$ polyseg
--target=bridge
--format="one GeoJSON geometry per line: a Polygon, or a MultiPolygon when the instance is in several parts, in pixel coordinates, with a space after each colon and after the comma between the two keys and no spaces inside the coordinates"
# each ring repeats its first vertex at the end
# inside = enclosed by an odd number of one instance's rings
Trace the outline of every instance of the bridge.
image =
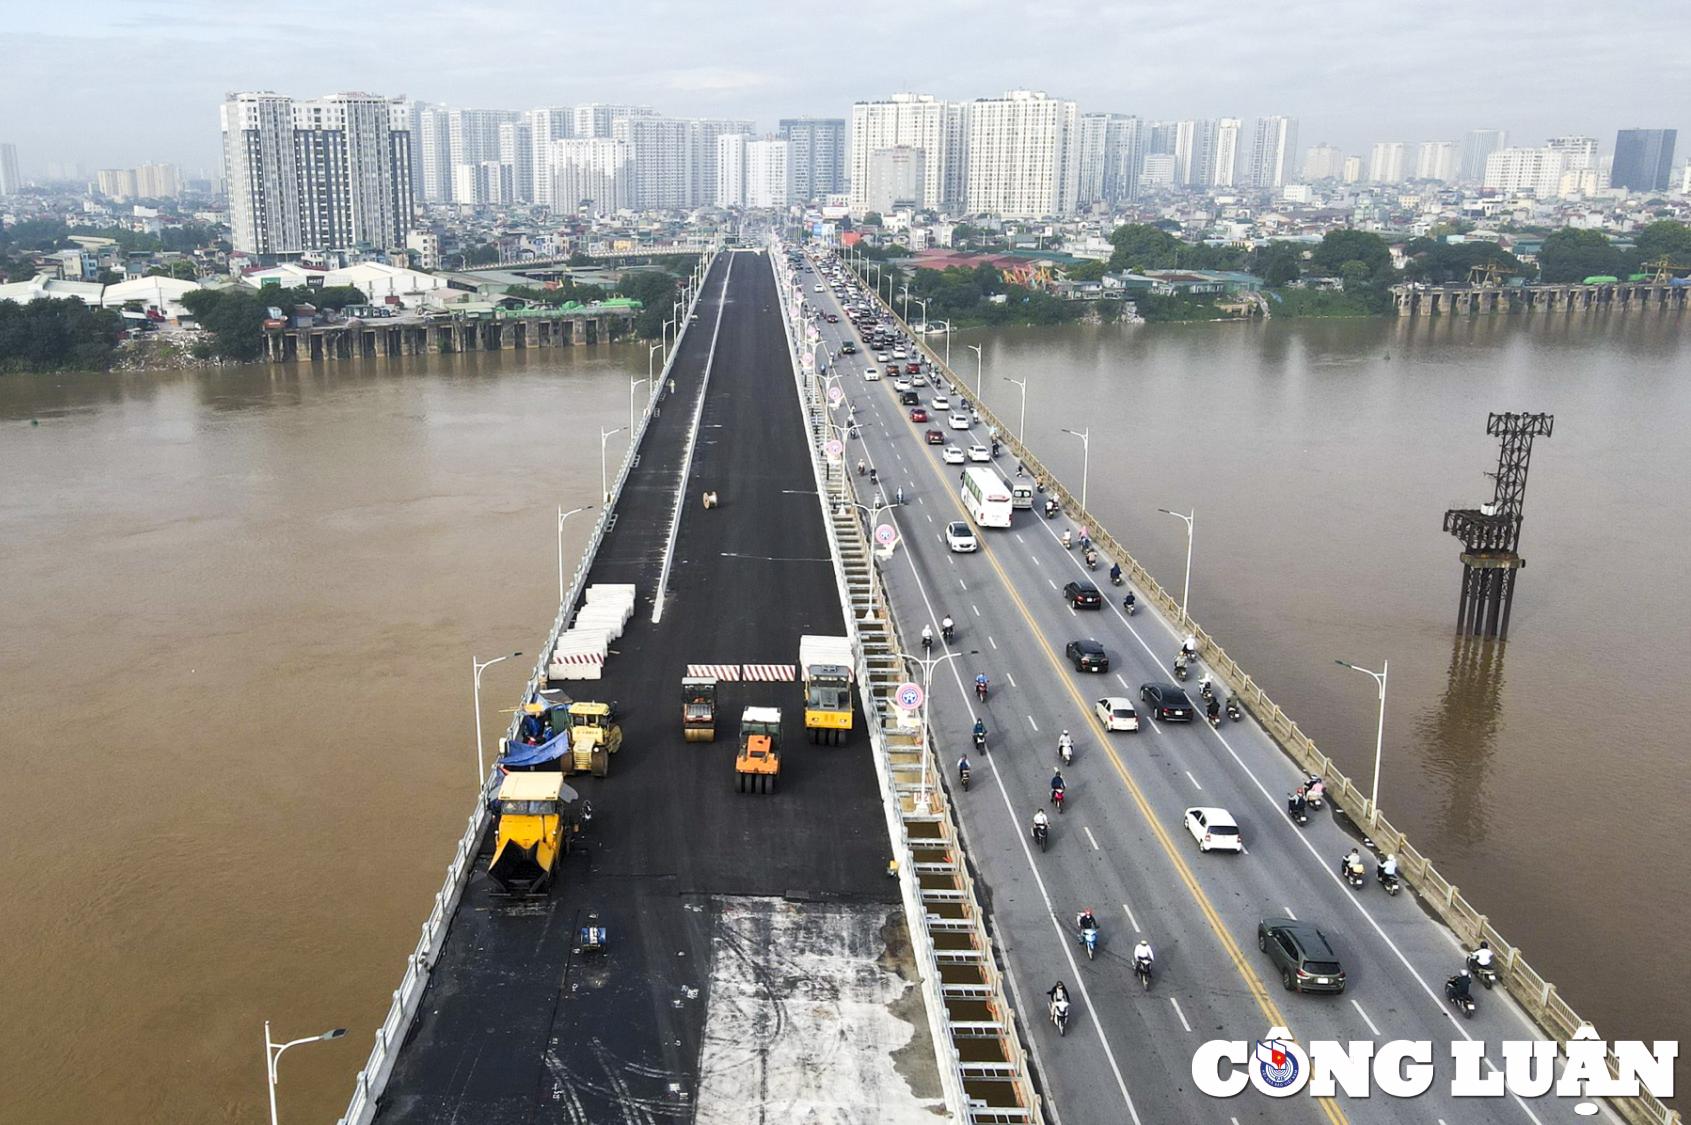
{"type": "Polygon", "coordinates": [[[593,345],[631,333],[640,310],[638,302],[620,300],[569,308],[442,310],[411,313],[393,317],[357,318],[312,326],[266,328],[263,339],[263,358],[273,362],[339,359],[593,345]]]}
{"type": "MultiPolygon", "coordinates": [[[[613,260],[681,255],[697,255],[713,250],[714,244],[709,240],[677,240],[661,244],[601,242],[590,243],[579,252],[597,260],[613,260]]],[[[491,270],[521,270],[535,268],[568,266],[574,254],[556,255],[541,257],[502,257],[500,262],[477,266],[469,266],[457,272],[466,273],[491,270]]]]}
{"type": "Polygon", "coordinates": [[[1657,279],[1589,284],[1561,283],[1540,283],[1520,285],[1435,285],[1408,283],[1391,287],[1395,311],[1400,316],[1433,315],[1468,315],[1533,311],[1541,312],[1681,310],[1685,309],[1691,288],[1684,279],[1657,279]]]}
{"type": "MultiPolygon", "coordinates": [[[[1008,531],[982,530],[977,554],[950,553],[941,533],[964,515],[954,477],[882,381],[813,363],[853,336],[832,295],[797,282],[778,252],[707,255],[685,296],[690,312],[534,670],[530,691],[547,686],[547,655],[592,583],[633,583],[641,604],[595,682],[567,684],[578,698],[616,699],[625,739],[608,777],[571,779],[595,805],[594,824],[548,899],[501,901],[488,881],[490,772],[342,1121],[735,1121],[765,1119],[1007,1122],[1169,1121],[1542,1122],[1567,1118],[1554,1099],[1363,1098],[1211,1100],[1190,1083],[1192,1051],[1207,1038],[1259,1039],[1274,1025],[1310,1039],[1511,1040],[1570,1036],[1579,1018],[1529,964],[1337,768],[930,351],[922,355],[979,414],[970,441],[994,426],[1011,457],[1065,506],[1061,521],[1021,511],[1008,531]],[[734,683],[722,715],[751,703],[783,706],[786,756],[778,794],[734,794],[727,747],[686,743],[679,733],[679,681],[689,664],[790,665],[803,632],[851,636],[857,684],[852,738],[841,748],[808,745],[797,728],[796,684],[734,683]],[[1223,728],[1151,721],[1135,734],[1103,732],[1091,703],[1159,679],[1186,630],[1196,631],[1206,669],[1248,712],[1223,728]],[[1266,914],[1312,921],[1331,935],[1350,978],[1341,998],[1286,994],[1254,939],[1266,914]],[[1125,568],[1146,612],[1077,614],[1059,596],[1064,582],[1089,575],[1057,536],[1078,525],[1125,568]],[[1501,951],[1503,991],[1482,993],[1474,1021],[1453,1022],[1437,988],[1479,936],[1501,951]],[[1354,843],[1400,854],[1410,891],[1396,898],[1344,886],[1334,863],[1354,843]],[[1048,852],[1029,845],[1027,816],[1044,803],[1057,732],[1068,728],[1079,744],[1048,852]],[[1227,807],[1245,831],[1245,855],[1200,855],[1182,820],[1190,806],[1227,807]],[[1328,777],[1335,809],[1301,829],[1284,817],[1283,795],[1307,768],[1328,777]],[[971,789],[959,790],[950,764],[976,716],[991,732],[971,789]],[[921,627],[949,613],[961,624],[926,676],[914,667],[921,627]],[[1058,655],[1082,631],[1104,642],[1111,670],[1083,677],[1058,655]],[[1044,1017],[1044,991],[1060,977],[1074,994],[1076,1019],[1064,1037],[1044,1017]],[[1096,961],[1083,957],[1071,924],[1079,905],[1095,908],[1106,934],[1096,961]],[[1137,986],[1126,953],[1141,934],[1159,951],[1154,987],[1137,986]],[[605,926],[612,937],[601,953],[577,938],[582,925],[605,926]],[[926,679],[926,705],[912,712],[899,688],[926,679]],[[860,455],[880,470],[877,490],[847,467],[860,455]],[[978,669],[995,684],[984,705],[967,688],[978,669]],[[722,499],[710,512],[690,500],[708,490],[722,499]]],[[[1677,1123],[1653,1098],[1606,1105],[1602,1121],[1677,1123]]]]}

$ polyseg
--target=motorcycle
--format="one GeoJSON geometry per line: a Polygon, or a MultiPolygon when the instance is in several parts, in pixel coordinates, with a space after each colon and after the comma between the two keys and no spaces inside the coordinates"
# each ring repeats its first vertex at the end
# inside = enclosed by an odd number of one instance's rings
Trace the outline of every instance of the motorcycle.
{"type": "Polygon", "coordinates": [[[1213,683],[1207,676],[1200,682],[1200,694],[1203,699],[1207,701],[1214,701],[1214,694],[1213,683]]]}
{"type": "Polygon", "coordinates": [[[1173,666],[1173,674],[1178,681],[1184,682],[1187,678],[1188,674],[1186,665],[1183,661],[1177,660],[1173,666]]]}
{"type": "Polygon", "coordinates": [[[1084,555],[1085,564],[1089,570],[1097,570],[1097,556],[1095,552],[1087,550],[1084,555]]]}
{"type": "Polygon", "coordinates": [[[1056,807],[1060,815],[1063,813],[1065,806],[1065,797],[1066,791],[1062,787],[1052,790],[1051,797],[1051,801],[1056,807]]]}
{"type": "Polygon", "coordinates": [[[1481,966],[1470,956],[1468,963],[1472,975],[1482,983],[1487,990],[1491,990],[1495,985],[1498,979],[1498,975],[1494,965],[1481,966]]]}
{"type": "Polygon", "coordinates": [[[924,633],[922,637],[922,643],[925,651],[931,651],[933,640],[931,633],[924,633]]]}
{"type": "Polygon", "coordinates": [[[1048,826],[1037,822],[1032,825],[1032,834],[1034,839],[1038,844],[1042,853],[1046,850],[1048,841],[1049,831],[1048,826]]]}
{"type": "Polygon", "coordinates": [[[1073,747],[1072,740],[1059,740],[1058,747],[1058,755],[1059,759],[1062,764],[1071,764],[1073,759],[1073,747]]]}
{"type": "Polygon", "coordinates": [[[1065,531],[1061,537],[1061,543],[1065,550],[1072,549],[1073,541],[1072,535],[1069,531],[1065,531]]]}
{"type": "Polygon", "coordinates": [[[959,774],[960,782],[964,791],[968,790],[970,784],[972,771],[967,767],[959,767],[959,774]]]}
{"type": "Polygon", "coordinates": [[[988,688],[987,684],[978,681],[975,686],[976,693],[979,700],[984,703],[988,697],[988,688]]]}
{"type": "Polygon", "coordinates": [[[860,461],[857,467],[857,473],[860,477],[866,475],[867,469],[865,465],[860,461]]]}
{"type": "Polygon", "coordinates": [[[1150,987],[1153,973],[1152,962],[1144,958],[1135,958],[1134,971],[1139,979],[1144,990],[1148,991],[1150,987]]]}
{"type": "Polygon", "coordinates": [[[1125,581],[1118,567],[1112,569],[1110,578],[1112,585],[1119,587],[1123,585],[1125,581]]]}
{"type": "Polygon", "coordinates": [[[1238,722],[1242,720],[1242,711],[1238,703],[1235,698],[1229,698],[1226,704],[1225,710],[1230,721],[1238,722]]]}
{"type": "Polygon", "coordinates": [[[1354,889],[1362,889],[1365,885],[1365,869],[1361,863],[1346,866],[1344,873],[1347,883],[1354,889]]]}
{"type": "Polygon", "coordinates": [[[1220,712],[1216,709],[1212,709],[1207,712],[1207,719],[1212,727],[1218,729],[1220,724],[1220,712]]]}
{"type": "Polygon", "coordinates": [[[1070,1002],[1064,998],[1053,999],[1050,1010],[1050,1014],[1052,1021],[1057,1027],[1060,1036],[1065,1035],[1070,1011],[1070,1002]]]}
{"type": "Polygon", "coordinates": [[[1127,616],[1132,616],[1136,610],[1136,599],[1131,593],[1124,598],[1123,604],[1123,608],[1127,616]]]}
{"type": "Polygon", "coordinates": [[[869,473],[869,480],[872,485],[878,483],[878,471],[874,468],[870,468],[869,473]]]}
{"type": "Polygon", "coordinates": [[[1311,775],[1306,790],[1306,796],[1312,809],[1318,811],[1324,807],[1324,801],[1325,787],[1320,778],[1311,775]]]}
{"type": "Polygon", "coordinates": [[[1307,803],[1300,803],[1295,796],[1288,798],[1288,817],[1301,827],[1308,823],[1307,809],[1307,803]]]}
{"type": "Polygon", "coordinates": [[[955,634],[954,624],[948,623],[943,623],[941,632],[943,639],[948,643],[954,640],[955,634]]]}
{"type": "Polygon", "coordinates": [[[1447,1000],[1456,1008],[1462,1012],[1465,1018],[1472,1018],[1477,1006],[1471,994],[1458,994],[1452,984],[1447,981],[1445,987],[1445,993],[1447,1000]]]}
{"type": "Polygon", "coordinates": [[[1055,500],[1047,502],[1045,506],[1045,515],[1047,519],[1053,519],[1060,513],[1060,507],[1055,500]]]}
{"type": "Polygon", "coordinates": [[[1094,959],[1099,937],[1099,931],[1096,927],[1080,929],[1079,934],[1079,939],[1086,949],[1089,960],[1094,959]]]}
{"type": "Polygon", "coordinates": [[[1383,871],[1377,871],[1377,880],[1388,895],[1396,897],[1401,888],[1399,876],[1395,873],[1387,873],[1383,871]]]}
{"type": "Polygon", "coordinates": [[[975,731],[973,734],[974,745],[978,752],[986,754],[986,733],[983,731],[975,731]]]}

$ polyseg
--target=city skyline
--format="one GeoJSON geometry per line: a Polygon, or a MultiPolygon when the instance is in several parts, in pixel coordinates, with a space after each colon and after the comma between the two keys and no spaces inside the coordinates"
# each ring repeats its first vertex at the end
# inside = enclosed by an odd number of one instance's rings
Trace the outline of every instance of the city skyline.
{"type": "Polygon", "coordinates": [[[1677,22],[1668,9],[1634,12],[1622,27],[1609,14],[1558,1],[1540,7],[1529,27],[1503,13],[1436,3],[1407,12],[1360,11],[1314,0],[1259,12],[1205,4],[1172,14],[1132,4],[1099,11],[1052,7],[1031,27],[1020,9],[992,2],[912,11],[878,3],[732,22],[652,18],[657,9],[610,10],[581,25],[532,0],[465,15],[459,6],[419,0],[401,21],[383,12],[348,12],[330,38],[309,25],[258,24],[239,11],[197,0],[97,0],[75,12],[21,11],[7,17],[16,65],[0,77],[0,97],[12,104],[48,104],[52,111],[8,120],[6,140],[18,145],[24,176],[40,176],[48,163],[102,168],[171,161],[190,173],[220,166],[215,103],[232,90],[274,89],[305,97],[362,89],[452,106],[490,110],[591,102],[637,102],[667,113],[752,120],[759,132],[774,131],[780,118],[849,116],[851,103],[911,88],[945,100],[973,100],[1024,87],[1076,102],[1082,113],[1123,113],[1154,121],[1248,119],[1277,114],[1299,119],[1302,148],[1326,141],[1349,154],[1365,154],[1381,139],[1460,142],[1472,128],[1496,127],[1527,144],[1572,132],[1610,140],[1620,128],[1684,126],[1672,109],[1639,117],[1636,75],[1670,70],[1677,22]],[[945,67],[867,78],[877,28],[947,55],[945,67]],[[75,56],[85,73],[121,74],[127,103],[147,106],[145,118],[111,114],[109,89],[65,86],[61,59],[75,56]],[[194,66],[162,71],[146,60],[195,52],[194,66]],[[1319,82],[1295,60],[1320,58],[1319,82]],[[1462,36],[1445,33],[1459,13],[1462,36]]]}

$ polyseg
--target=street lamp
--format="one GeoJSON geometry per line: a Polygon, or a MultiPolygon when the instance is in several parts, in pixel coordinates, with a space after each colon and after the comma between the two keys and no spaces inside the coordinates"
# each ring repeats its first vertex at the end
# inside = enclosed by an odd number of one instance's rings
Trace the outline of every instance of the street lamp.
{"type": "Polygon", "coordinates": [[[900,292],[902,299],[902,319],[908,327],[908,307],[910,296],[908,285],[901,287],[900,292]]]}
{"type": "MultiPolygon", "coordinates": [[[[944,326],[945,346],[945,355],[944,364],[948,371],[950,370],[950,347],[952,331],[952,327],[951,323],[948,319],[936,322],[944,326]]],[[[924,318],[926,315],[926,311],[924,307],[924,318]]]]}
{"type": "Polygon", "coordinates": [[[1008,376],[1001,376],[1007,381],[1019,386],[1021,394],[1019,418],[1017,435],[1018,441],[1024,444],[1026,393],[1027,386],[1025,379],[1018,379],[1008,376]]]}
{"type": "Polygon", "coordinates": [[[1082,511],[1087,510],[1088,483],[1089,473],[1089,446],[1090,430],[1088,426],[1083,432],[1064,427],[1062,431],[1083,440],[1083,474],[1081,504],[1082,511]]]}
{"type": "Polygon", "coordinates": [[[268,1019],[265,1023],[265,1045],[270,1116],[271,1125],[277,1125],[278,1119],[276,1096],[277,1074],[279,1059],[284,1051],[300,1044],[338,1039],[346,1035],[347,1028],[335,1028],[313,1036],[302,1038],[279,1044],[271,1039],[270,1024],[268,1019]]]}
{"type": "Polygon", "coordinates": [[[562,535],[564,524],[568,517],[583,511],[591,509],[593,505],[587,505],[565,512],[559,505],[557,526],[559,603],[562,605],[565,593],[564,582],[564,560],[562,535]]]}
{"type": "MultiPolygon", "coordinates": [[[[969,348],[977,354],[977,400],[981,399],[983,394],[982,386],[984,362],[982,345],[970,344],[969,348]]],[[[948,333],[948,346],[949,344],[949,331],[948,333]]]]}
{"type": "Polygon", "coordinates": [[[1383,744],[1383,730],[1389,661],[1383,661],[1381,670],[1377,672],[1355,665],[1343,660],[1334,660],[1337,664],[1369,675],[1377,682],[1378,692],[1379,712],[1373,778],[1366,817],[1371,824],[1377,819],[1377,800],[1380,775],[1383,744]]]}
{"type": "Polygon", "coordinates": [[[655,354],[662,349],[662,345],[649,345],[648,362],[648,380],[654,379],[653,361],[655,354]]]}
{"type": "Polygon", "coordinates": [[[602,501],[608,503],[610,498],[608,486],[608,468],[606,458],[606,450],[608,438],[623,431],[623,427],[607,430],[601,427],[601,441],[602,501]]]}
{"type": "MultiPolygon", "coordinates": [[[[478,787],[484,784],[487,776],[485,765],[479,692],[481,674],[489,667],[500,662],[522,655],[520,650],[509,655],[496,658],[486,662],[479,662],[472,655],[473,675],[473,693],[475,716],[476,745],[478,758],[478,787]]],[[[560,517],[560,529],[562,521],[560,517]]]]}
{"type": "Polygon", "coordinates": [[[1190,625],[1192,619],[1189,610],[1189,595],[1193,538],[1194,530],[1195,509],[1188,513],[1181,513],[1159,507],[1158,511],[1181,519],[1186,523],[1188,534],[1188,546],[1186,560],[1185,578],[1181,608],[1183,620],[1190,625]]]}
{"type": "Polygon", "coordinates": [[[635,393],[638,386],[643,383],[648,385],[648,391],[650,395],[651,378],[637,378],[630,377],[629,429],[632,434],[635,427],[635,393]]]}
{"type": "Polygon", "coordinates": [[[676,324],[676,320],[671,319],[663,321],[662,332],[662,338],[665,349],[664,353],[666,366],[669,360],[671,343],[670,337],[671,330],[676,324]]]}
{"type": "MultiPolygon", "coordinates": [[[[926,717],[931,701],[931,677],[933,669],[940,664],[962,657],[964,653],[959,650],[936,657],[920,657],[907,653],[899,653],[902,659],[916,664],[922,669],[923,685],[923,701],[919,713],[919,742],[925,754],[929,751],[926,736],[927,726],[926,717]]],[[[928,772],[925,768],[922,772],[922,782],[918,798],[918,811],[925,811],[932,806],[927,779],[928,772]]]]}
{"type": "Polygon", "coordinates": [[[927,323],[928,317],[927,310],[928,300],[916,297],[916,302],[921,306],[922,320],[922,331],[924,335],[927,333],[928,327],[927,323]]]}

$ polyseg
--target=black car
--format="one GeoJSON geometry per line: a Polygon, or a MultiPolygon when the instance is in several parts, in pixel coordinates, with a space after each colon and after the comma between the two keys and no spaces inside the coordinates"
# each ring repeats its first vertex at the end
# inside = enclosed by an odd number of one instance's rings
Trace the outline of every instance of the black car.
{"type": "Polygon", "coordinates": [[[848,355],[857,353],[857,349],[854,343],[846,342],[841,346],[841,354],[845,354],[848,355]]]}
{"type": "Polygon", "coordinates": [[[1278,969],[1283,986],[1289,991],[1343,993],[1347,981],[1338,957],[1324,932],[1312,924],[1287,917],[1271,917],[1261,920],[1258,929],[1258,944],[1278,969]]]}
{"type": "Polygon", "coordinates": [[[1107,672],[1109,668],[1109,658],[1102,644],[1095,639],[1073,639],[1066,645],[1066,656],[1073,663],[1076,670],[1086,672],[1107,672]]]}
{"type": "Polygon", "coordinates": [[[1070,606],[1076,609],[1090,609],[1101,610],[1103,606],[1103,597],[1095,585],[1087,581],[1070,581],[1064,586],[1063,595],[1070,606]]]}
{"type": "Polygon", "coordinates": [[[1168,683],[1146,683],[1140,688],[1139,697],[1147,706],[1152,718],[1165,721],[1193,721],[1194,709],[1183,689],[1168,683]]]}

